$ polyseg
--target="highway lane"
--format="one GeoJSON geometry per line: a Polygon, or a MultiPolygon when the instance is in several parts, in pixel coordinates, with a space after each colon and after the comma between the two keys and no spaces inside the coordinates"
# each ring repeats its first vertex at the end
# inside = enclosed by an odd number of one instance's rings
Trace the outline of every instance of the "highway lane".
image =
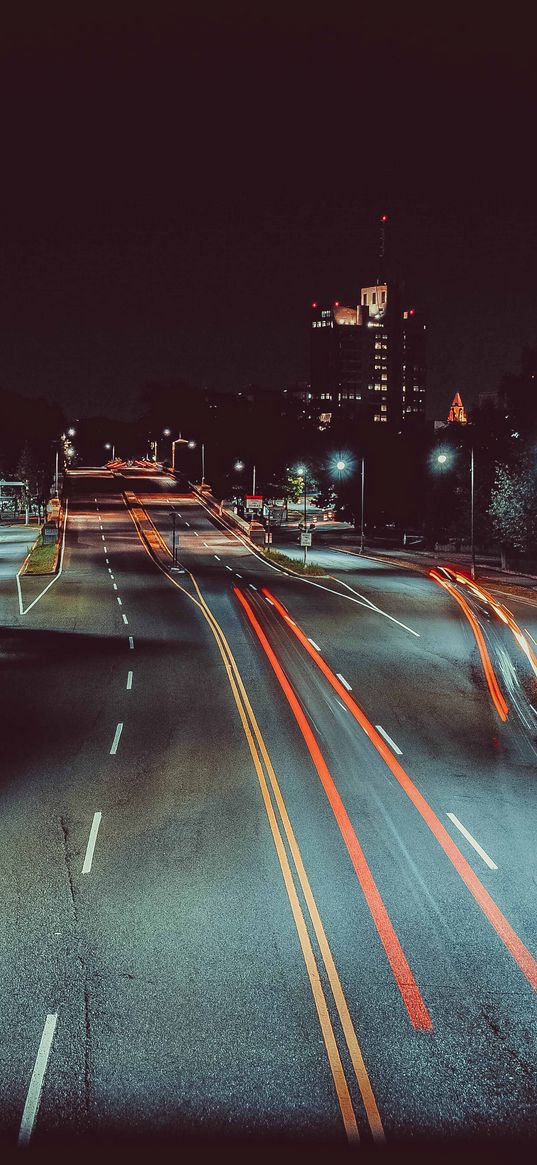
{"type": "MultiPolygon", "coordinates": [[[[141,547],[131,520],[115,495],[99,498],[73,517],[73,538],[67,542],[65,577],[33,611],[37,630],[83,636],[85,628],[98,628],[96,649],[85,669],[60,650],[57,668],[41,667],[51,680],[41,724],[51,715],[59,746],[45,787],[14,745],[11,844],[37,804],[47,820],[60,800],[68,830],[66,852],[76,849],[73,889],[77,917],[69,923],[63,1037],[60,1026],[51,1064],[63,1082],[63,1103],[45,1091],[38,1128],[123,1128],[136,1112],[135,1127],[150,1129],[232,1127],[341,1132],[339,1112],[301,956],[249,756],[236,734],[237,713],[213,639],[197,607],[159,573],[141,547]],[[97,862],[88,881],[79,874],[94,811],[104,812],[96,843],[97,862]],[[107,753],[119,722],[124,724],[115,758],[107,753]],[[66,1111],[74,1074],[80,1102],[66,1111]],[[80,970],[72,974],[72,952],[79,943],[80,970]],[[90,1038],[85,1036],[84,990],[88,1000],[90,1038]],[[234,1054],[221,1048],[223,1031],[234,1054]],[[63,716],[53,710],[57,691],[63,716]],[[185,745],[191,763],[180,764],[185,745]]],[[[383,692],[380,723],[394,731],[389,712],[405,706],[419,674],[422,704],[430,704],[432,647],[365,607],[272,571],[213,523],[192,499],[176,499],[181,518],[181,558],[193,570],[233,649],[275,767],[345,991],[388,1136],[421,1132],[534,1129],[534,996],[431,838],[369,743],[255,588],[269,583],[349,682],[373,717],[383,692]],[[234,584],[248,591],[310,718],[433,1020],[433,1033],[413,1029],[329,804],[291,710],[233,591],[234,584]],[[394,692],[393,671],[398,657],[403,686],[394,692]]],[[[433,677],[435,685],[468,659],[468,631],[448,596],[427,582],[430,615],[451,645],[433,677]]],[[[487,698],[467,667],[462,688],[446,691],[446,724],[476,721],[484,735],[494,723],[487,698]]],[[[442,753],[458,735],[436,734],[436,753],[422,749],[426,787],[456,789],[442,753]]],[[[60,878],[35,913],[31,942],[40,942],[39,914],[63,899],[60,878]]],[[[148,494],[152,516],[170,536],[169,503],[148,494]]],[[[48,887],[49,850],[36,829],[31,842],[42,855],[42,881],[48,887]]],[[[369,1132],[355,1082],[350,1089],[362,1136],[369,1132]]],[[[11,704],[18,707],[28,673],[23,664],[11,704]]],[[[46,953],[51,985],[36,995],[53,995],[55,961],[46,953]]],[[[422,603],[407,598],[405,614],[420,617],[422,603]]],[[[21,1102],[21,1086],[12,1104],[11,1125],[21,1102]]],[[[340,1038],[342,1062],[350,1078],[348,1054],[340,1038]]],[[[20,1045],[23,1062],[30,1058],[25,1036],[20,1045]]],[[[21,981],[24,953],[15,968],[21,981]]]]}
{"type": "MultiPolygon", "coordinates": [[[[429,581],[418,579],[412,626],[421,625],[420,641],[363,607],[359,611],[324,591],[272,573],[271,586],[305,622],[308,635],[329,649],[372,719],[389,730],[412,764],[412,773],[464,851],[530,945],[535,949],[534,891],[535,859],[533,839],[534,791],[528,775],[535,770],[527,753],[520,758],[518,728],[499,726],[482,677],[471,658],[474,646],[472,634],[454,603],[429,581]],[[488,883],[488,868],[446,813],[471,826],[497,858],[496,880],[488,883]],[[393,728],[395,714],[407,724],[405,735],[393,728]],[[361,651],[356,653],[356,622],[359,617],[361,651]],[[394,677],[406,671],[405,683],[394,684],[394,677]],[[423,630],[428,621],[432,624],[428,642],[423,630]],[[382,637],[377,624],[391,631],[382,637]],[[514,849],[519,858],[513,867],[514,849]]],[[[413,874],[396,908],[406,913],[406,904],[413,903],[405,920],[428,938],[420,940],[434,985],[436,967],[444,981],[456,980],[448,953],[456,941],[458,972],[475,1007],[479,1037],[489,1050],[480,1057],[490,1062],[484,1071],[493,1077],[498,1043],[509,1032],[519,1047],[522,1075],[534,1061],[533,1028],[534,998],[522,985],[528,1012],[519,1013],[521,988],[517,971],[497,948],[497,940],[484,920],[475,921],[475,907],[450,870],[438,869],[436,843],[423,854],[423,838],[416,839],[416,821],[404,819],[409,806],[381,810],[394,850],[379,863],[393,892],[393,869],[397,869],[397,885],[405,884],[400,864],[413,874]],[[416,897],[423,897],[432,914],[423,930],[416,921],[416,897]],[[430,922],[440,920],[441,941],[439,946],[430,922]],[[456,924],[449,906],[457,901],[456,924]]],[[[221,538],[196,509],[181,501],[190,529],[197,526],[199,547],[189,535],[181,535],[183,563],[193,569],[231,639],[244,667],[248,666],[233,635],[234,616],[230,612],[230,580],[223,575],[230,565],[236,581],[237,556],[242,555],[241,584],[250,591],[267,582],[268,568],[237,550],[214,555],[214,539],[221,538]]],[[[311,668],[306,664],[306,672],[295,686],[322,740],[327,735],[326,710],[311,690],[311,668]]],[[[378,581],[374,601],[387,607],[386,596],[404,588],[405,609],[397,596],[397,614],[411,620],[408,578],[401,583],[385,568],[389,583],[380,600],[378,581]]],[[[338,763],[346,717],[332,706],[327,720],[337,740],[332,744],[334,763],[338,763]]],[[[343,750],[344,762],[339,782],[355,770],[370,772],[371,761],[358,762],[343,750]]],[[[270,733],[273,699],[268,714],[259,713],[273,750],[278,749],[274,732],[270,733]]],[[[296,818],[307,819],[312,793],[309,785],[296,818]]],[[[166,528],[166,509],[154,503],[153,515],[166,528]]],[[[528,1100],[514,1116],[511,1097],[506,1103],[515,1127],[528,1100]]],[[[445,1006],[448,1017],[454,1007],[451,990],[446,993],[445,1006]]],[[[495,1108],[489,1095],[482,1103],[482,1115],[495,1108]]],[[[263,691],[263,681],[258,676],[252,684],[254,690],[263,691]]],[[[505,1057],[508,1071],[513,1048],[505,1057]]],[[[333,876],[326,884],[338,884],[333,876]]]]}
{"type": "Polygon", "coordinates": [[[248,748],[211,632],[195,606],[160,577],[143,550],[124,507],[113,497],[73,504],[63,577],[33,609],[28,623],[4,636],[2,646],[10,670],[3,675],[3,708],[12,726],[1,826],[4,884],[10,886],[2,919],[5,1008],[1,1049],[2,1133],[14,1139],[46,1014],[59,1015],[34,1137],[37,1144],[53,1132],[228,1130],[343,1134],[341,1116],[297,934],[248,748]],[[102,812],[90,873],[81,872],[96,811],[102,812]],[[123,725],[115,754],[111,755],[119,724],[123,725]],[[32,674],[31,718],[26,701],[32,674]]]}

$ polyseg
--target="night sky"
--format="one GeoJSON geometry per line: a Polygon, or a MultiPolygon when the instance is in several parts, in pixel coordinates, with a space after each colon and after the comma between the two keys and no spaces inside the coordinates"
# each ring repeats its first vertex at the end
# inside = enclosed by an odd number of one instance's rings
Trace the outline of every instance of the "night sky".
{"type": "Polygon", "coordinates": [[[102,412],[127,418],[140,412],[139,393],[146,382],[186,379],[218,389],[241,388],[250,382],[277,388],[309,374],[309,303],[324,298],[355,302],[360,286],[377,276],[378,214],[390,214],[389,258],[406,282],[409,304],[424,310],[429,326],[429,416],[443,416],[456,389],[469,404],[478,392],[496,387],[502,371],[516,365],[523,344],[537,344],[536,282],[535,40],[516,6],[504,6],[502,18],[450,5],[381,4],[196,5],[189,14],[183,4],[77,3],[21,5],[3,23],[0,38],[1,139],[0,386],[58,400],[72,417],[102,412]]]}

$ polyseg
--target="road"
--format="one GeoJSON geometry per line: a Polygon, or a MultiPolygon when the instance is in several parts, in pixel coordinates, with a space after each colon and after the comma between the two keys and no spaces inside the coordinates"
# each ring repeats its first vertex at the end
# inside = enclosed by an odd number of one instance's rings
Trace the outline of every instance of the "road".
{"type": "MultiPolygon", "coordinates": [[[[61,575],[40,598],[47,580],[23,580],[22,612],[11,579],[0,582],[4,750],[0,860],[5,891],[1,941],[4,994],[0,1048],[1,1130],[7,1148],[26,1137],[38,1149],[52,1142],[115,1136],[296,1136],[343,1152],[347,1144],[401,1146],[446,1138],[536,1138],[537,929],[535,916],[536,724],[533,664],[512,629],[483,596],[450,576],[437,581],[415,572],[325,549],[317,555],[327,574],[306,581],[272,568],[170,478],[141,472],[116,475],[94,471],[70,474],[68,522],[61,575]],[[508,712],[499,714],[483,660],[488,662],[508,712]],[[179,537],[179,572],[171,564],[172,509],[179,537]],[[484,658],[468,610],[483,637],[484,658]]],[[[536,606],[503,598],[529,645],[537,635],[536,606]]]]}

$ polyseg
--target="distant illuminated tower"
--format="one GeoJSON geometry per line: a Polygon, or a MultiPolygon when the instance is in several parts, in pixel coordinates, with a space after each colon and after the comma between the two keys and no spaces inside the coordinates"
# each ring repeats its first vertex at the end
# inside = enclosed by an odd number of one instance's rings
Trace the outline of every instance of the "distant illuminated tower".
{"type": "Polygon", "coordinates": [[[453,423],[466,424],[468,421],[467,413],[463,405],[460,394],[457,392],[454,397],[447,418],[449,423],[453,423]]]}

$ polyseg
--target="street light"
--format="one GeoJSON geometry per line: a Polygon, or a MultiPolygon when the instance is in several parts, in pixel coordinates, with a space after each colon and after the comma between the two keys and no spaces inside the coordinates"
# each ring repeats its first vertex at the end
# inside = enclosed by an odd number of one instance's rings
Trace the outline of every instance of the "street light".
{"type": "MultiPolygon", "coordinates": [[[[175,471],[175,448],[177,444],[185,444],[191,448],[191,444],[187,439],[183,439],[180,434],[178,438],[174,439],[171,444],[172,448],[172,471],[175,471]]],[[[167,433],[170,433],[169,429],[167,433]]]]}
{"type": "MultiPolygon", "coordinates": [[[[256,486],[256,468],[255,463],[252,468],[252,495],[255,496],[256,486]]],[[[245,464],[241,459],[235,462],[234,468],[238,471],[242,471],[245,467],[245,464]]]]}
{"type": "MultiPolygon", "coordinates": [[[[475,524],[474,517],[475,513],[474,500],[474,447],[472,442],[470,449],[470,531],[471,553],[471,577],[475,581],[476,573],[475,548],[475,524]]],[[[449,458],[447,454],[441,453],[436,456],[436,461],[442,466],[449,462],[449,458]]]]}
{"type": "Polygon", "coordinates": [[[106,444],[105,442],[104,448],[108,450],[111,450],[112,456],[111,455],[111,460],[115,460],[115,444],[107,442],[106,444]]]}
{"type": "MultiPolygon", "coordinates": [[[[304,534],[307,534],[307,478],[306,480],[307,469],[303,464],[296,467],[295,473],[302,478],[304,499],[304,534]]],[[[307,547],[304,543],[304,565],[306,565],[307,557],[307,547]]]]}
{"type": "MultiPolygon", "coordinates": [[[[361,511],[360,534],[360,545],[359,552],[363,554],[364,546],[364,498],[365,476],[365,459],[363,455],[361,458],[361,511]]],[[[343,459],[339,459],[336,463],[336,468],[340,473],[347,468],[347,464],[343,459]]]]}

